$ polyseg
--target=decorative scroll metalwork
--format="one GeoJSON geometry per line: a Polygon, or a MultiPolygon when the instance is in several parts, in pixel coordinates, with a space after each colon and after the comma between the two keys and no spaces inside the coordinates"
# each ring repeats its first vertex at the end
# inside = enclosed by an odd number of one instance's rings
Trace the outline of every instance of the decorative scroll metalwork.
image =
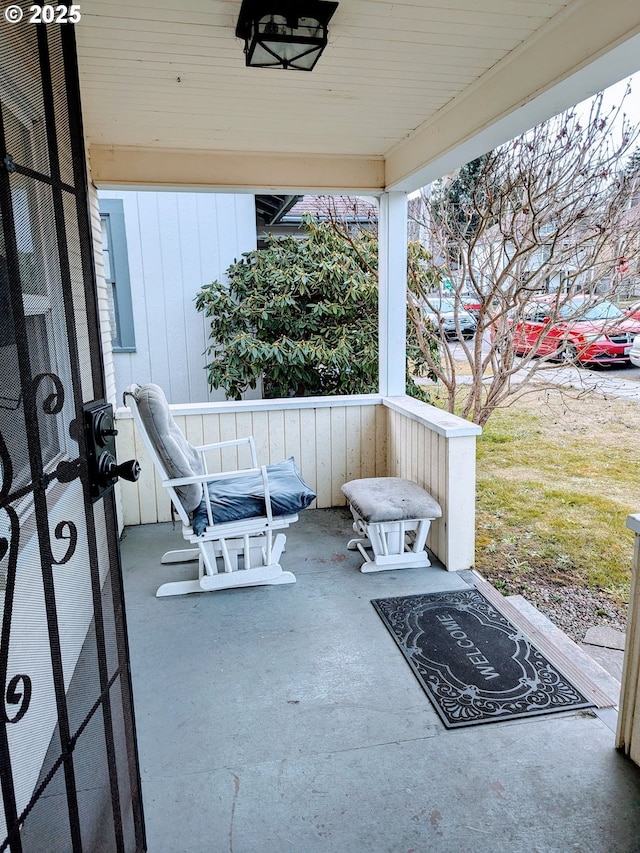
{"type": "Polygon", "coordinates": [[[3,712],[5,721],[9,723],[18,723],[26,713],[30,705],[32,690],[32,683],[29,675],[18,674],[13,677],[9,683],[5,695],[5,709],[3,712]],[[6,704],[16,705],[20,706],[12,718],[7,715],[6,710],[6,704]]]}
{"type": "MultiPolygon", "coordinates": [[[[24,674],[13,675],[8,682],[8,662],[11,619],[18,561],[20,537],[20,524],[18,514],[12,505],[21,500],[37,487],[32,483],[11,493],[14,480],[14,465],[5,440],[0,431],[0,459],[2,474],[2,483],[0,487],[0,510],[5,512],[9,520],[10,537],[0,536],[0,563],[8,556],[7,566],[4,572],[6,589],[3,624],[0,639],[0,682],[3,704],[1,710],[5,722],[16,723],[28,712],[32,690],[31,676],[24,674]],[[6,704],[20,704],[18,712],[11,716],[6,711],[6,704]],[[22,691],[17,690],[22,683],[22,691]]],[[[43,372],[32,378],[34,390],[47,379],[52,385],[54,390],[43,398],[40,404],[45,415],[54,417],[62,411],[65,401],[64,386],[59,376],[51,372],[43,372]]],[[[63,565],[70,561],[77,549],[78,539],[77,525],[71,520],[58,521],[54,531],[55,540],[69,542],[64,555],[58,559],[52,556],[52,564],[63,565]]],[[[78,459],[60,461],[54,473],[44,476],[38,487],[45,488],[55,479],[62,483],[69,483],[79,477],[84,467],[78,459]]]]}
{"type": "Polygon", "coordinates": [[[27,125],[9,104],[0,74],[0,339],[5,378],[0,396],[0,585],[4,585],[0,647],[0,853],[38,853],[45,849],[84,851],[106,849],[121,853],[146,850],[114,504],[111,496],[100,505],[91,504],[82,411],[85,402],[104,398],[104,380],[98,319],[75,43],[72,27],[52,25],[13,29],[9,38],[0,15],[0,71],[8,66],[38,113],[38,122],[27,125]],[[32,320],[25,313],[25,293],[47,294],[51,323],[34,337],[32,320]],[[34,626],[37,639],[33,658],[26,658],[16,644],[26,624],[34,626]],[[41,763],[39,779],[26,791],[23,777],[26,756],[41,763]],[[28,224],[15,215],[15,188],[29,194],[28,224]],[[79,613],[77,626],[59,618],[61,605],[67,613],[79,613]],[[23,263],[26,232],[33,255],[28,267],[23,263]],[[30,738],[41,722],[39,752],[30,738]],[[69,420],[69,441],[63,443],[61,426],[69,420]],[[57,807],[39,807],[52,794],[57,807]],[[78,627],[87,633],[78,651],[78,627]],[[5,367],[11,358],[15,363],[8,374],[5,367]]]}
{"type": "Polygon", "coordinates": [[[7,498],[13,483],[13,463],[3,436],[0,431],[0,463],[2,474],[2,482],[0,485],[0,507],[3,507],[7,502],[7,498]]]}
{"type": "Polygon", "coordinates": [[[68,540],[69,544],[68,548],[65,554],[61,559],[52,561],[57,565],[62,565],[67,563],[72,557],[76,550],[78,539],[78,533],[76,525],[71,521],[60,521],[55,528],[55,537],[59,540],[68,540]]]}
{"type": "Polygon", "coordinates": [[[35,390],[43,380],[48,378],[52,381],[55,390],[44,399],[42,405],[43,411],[49,415],[55,415],[62,411],[65,400],[64,387],[59,377],[55,374],[51,372],[44,372],[35,376],[32,381],[35,390]]]}
{"type": "MultiPolygon", "coordinates": [[[[20,539],[20,526],[17,512],[10,506],[4,506],[3,509],[9,519],[9,537],[0,537],[1,562],[8,554],[8,562],[6,573],[4,611],[0,636],[0,685],[2,692],[2,717],[7,722],[16,722],[16,717],[11,719],[6,710],[6,701],[11,702],[15,692],[15,675],[7,684],[11,625],[20,539]]],[[[28,709],[29,701],[23,711],[17,719],[22,718],[28,709]]],[[[0,452],[4,444],[0,434],[0,452]]],[[[5,491],[6,483],[3,483],[2,492],[5,491]]],[[[29,689],[29,700],[31,694],[29,689]]]]}

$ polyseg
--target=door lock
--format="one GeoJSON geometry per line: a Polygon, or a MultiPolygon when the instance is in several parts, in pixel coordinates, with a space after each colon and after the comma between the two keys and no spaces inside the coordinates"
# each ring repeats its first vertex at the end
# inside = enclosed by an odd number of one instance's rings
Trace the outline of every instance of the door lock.
{"type": "Polygon", "coordinates": [[[113,408],[109,403],[91,403],[84,407],[84,423],[88,457],[87,462],[92,502],[97,501],[113,488],[118,479],[122,478],[134,482],[138,480],[141,468],[136,459],[117,464],[115,438],[118,433],[114,423],[113,408]]]}

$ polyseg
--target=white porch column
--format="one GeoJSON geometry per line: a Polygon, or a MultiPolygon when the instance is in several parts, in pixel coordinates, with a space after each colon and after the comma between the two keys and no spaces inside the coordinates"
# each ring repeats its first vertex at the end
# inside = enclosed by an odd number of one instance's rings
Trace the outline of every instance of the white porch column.
{"type": "Polygon", "coordinates": [[[379,233],[379,393],[385,396],[405,395],[406,390],[406,306],[407,258],[407,195],[403,192],[385,192],[380,198],[379,233]]]}
{"type": "Polygon", "coordinates": [[[633,567],[627,625],[625,649],[616,742],[616,747],[630,757],[636,764],[640,764],[640,514],[628,515],[626,526],[635,533],[633,567]]]}

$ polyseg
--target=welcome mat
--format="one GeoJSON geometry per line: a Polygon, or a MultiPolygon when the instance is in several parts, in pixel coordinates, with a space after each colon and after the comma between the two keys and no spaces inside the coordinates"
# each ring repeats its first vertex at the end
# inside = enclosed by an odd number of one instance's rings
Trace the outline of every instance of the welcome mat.
{"type": "Polygon", "coordinates": [[[398,645],[445,726],[451,728],[590,707],[594,706],[532,643],[529,639],[474,588],[464,590],[378,599],[371,602],[398,645]]]}

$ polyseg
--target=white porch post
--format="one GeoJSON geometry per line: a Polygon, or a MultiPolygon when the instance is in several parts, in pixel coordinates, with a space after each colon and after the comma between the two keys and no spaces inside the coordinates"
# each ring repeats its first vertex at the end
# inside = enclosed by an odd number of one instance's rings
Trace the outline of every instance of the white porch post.
{"type": "Polygon", "coordinates": [[[407,195],[403,192],[386,192],[380,197],[379,228],[379,389],[380,395],[389,396],[404,395],[406,390],[406,292],[407,270],[407,195]]]}
{"type": "Polygon", "coordinates": [[[640,764],[640,514],[628,515],[626,526],[635,533],[634,553],[624,659],[616,741],[616,747],[630,757],[636,764],[640,764]]]}

